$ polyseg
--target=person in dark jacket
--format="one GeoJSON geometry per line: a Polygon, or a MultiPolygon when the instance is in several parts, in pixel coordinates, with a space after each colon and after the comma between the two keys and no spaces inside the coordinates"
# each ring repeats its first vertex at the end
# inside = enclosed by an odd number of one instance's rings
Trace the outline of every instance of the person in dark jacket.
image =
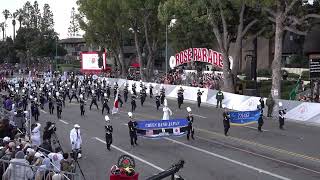
{"type": "Polygon", "coordinates": [[[128,126],[129,130],[130,140],[132,146],[137,145],[138,145],[137,142],[137,134],[136,130],[137,122],[134,121],[132,117],[132,113],[130,112],[128,112],[129,119],[128,126]]]}
{"type": "Polygon", "coordinates": [[[222,108],[222,102],[224,98],[224,94],[223,93],[221,90],[219,90],[216,95],[217,104],[216,107],[217,109],[218,107],[222,108]]]}
{"type": "Polygon", "coordinates": [[[272,115],[273,110],[275,102],[274,101],[271,95],[267,98],[266,103],[267,107],[268,105],[267,117],[271,117],[272,115]]]}
{"type": "Polygon", "coordinates": [[[264,123],[263,116],[261,112],[259,119],[258,120],[258,131],[261,132],[262,132],[262,127],[264,123]]]}
{"type": "Polygon", "coordinates": [[[224,132],[225,136],[228,136],[228,132],[230,128],[230,116],[226,110],[224,113],[223,111],[223,118],[224,132]]]}

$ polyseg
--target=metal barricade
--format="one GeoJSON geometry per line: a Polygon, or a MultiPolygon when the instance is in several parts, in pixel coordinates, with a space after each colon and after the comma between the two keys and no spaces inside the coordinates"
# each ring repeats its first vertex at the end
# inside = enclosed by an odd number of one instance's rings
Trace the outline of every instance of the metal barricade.
{"type": "Polygon", "coordinates": [[[62,171],[60,172],[56,172],[55,173],[54,168],[48,169],[38,166],[29,165],[25,163],[19,162],[14,162],[7,160],[0,159],[0,179],[5,180],[23,180],[27,179],[34,180],[51,180],[53,175],[60,176],[62,180],[82,180],[82,178],[79,174],[70,172],[66,172],[62,171]]]}

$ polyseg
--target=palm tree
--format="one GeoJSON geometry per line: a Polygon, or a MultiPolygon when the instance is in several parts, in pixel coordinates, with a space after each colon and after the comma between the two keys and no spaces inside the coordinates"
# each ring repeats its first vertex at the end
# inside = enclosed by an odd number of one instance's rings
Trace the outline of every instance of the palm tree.
{"type": "Polygon", "coordinates": [[[23,18],[23,10],[21,9],[17,9],[19,10],[15,10],[17,11],[15,12],[17,17],[19,17],[17,19],[19,22],[19,27],[20,29],[22,24],[23,18]]]}
{"type": "Polygon", "coordinates": [[[2,31],[3,35],[3,42],[5,39],[5,22],[1,22],[3,23],[0,23],[0,27],[2,31]]]}
{"type": "MultiPolygon", "coordinates": [[[[11,17],[11,14],[9,10],[6,9],[2,12],[5,18],[5,20],[4,24],[5,22],[4,26],[4,30],[5,32],[6,23],[7,19],[11,17]]],[[[5,33],[4,32],[4,34],[5,34],[5,33]]]]}
{"type": "Polygon", "coordinates": [[[18,14],[17,13],[18,12],[13,13],[12,16],[13,20],[12,18],[13,32],[13,41],[15,41],[15,30],[16,20],[15,20],[18,14]]]}

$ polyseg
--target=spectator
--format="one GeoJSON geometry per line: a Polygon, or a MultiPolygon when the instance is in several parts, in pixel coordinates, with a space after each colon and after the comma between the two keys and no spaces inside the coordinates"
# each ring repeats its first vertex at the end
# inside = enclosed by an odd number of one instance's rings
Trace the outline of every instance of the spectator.
{"type": "Polygon", "coordinates": [[[29,162],[25,159],[24,158],[25,154],[21,151],[18,151],[16,154],[14,159],[10,160],[10,162],[14,163],[16,162],[23,165],[10,164],[9,166],[3,175],[3,179],[6,180],[25,180],[32,179],[34,175],[32,170],[29,166],[28,168],[29,162]],[[26,166],[23,166],[24,165],[26,166]]]}

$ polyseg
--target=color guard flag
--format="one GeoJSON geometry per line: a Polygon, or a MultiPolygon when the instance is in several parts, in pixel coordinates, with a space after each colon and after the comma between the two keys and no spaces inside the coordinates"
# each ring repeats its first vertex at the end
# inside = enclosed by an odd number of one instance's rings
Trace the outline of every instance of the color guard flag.
{"type": "Polygon", "coordinates": [[[119,108],[119,104],[118,97],[119,91],[117,91],[116,97],[114,102],[114,106],[112,110],[112,114],[114,114],[118,113],[119,108]]]}

